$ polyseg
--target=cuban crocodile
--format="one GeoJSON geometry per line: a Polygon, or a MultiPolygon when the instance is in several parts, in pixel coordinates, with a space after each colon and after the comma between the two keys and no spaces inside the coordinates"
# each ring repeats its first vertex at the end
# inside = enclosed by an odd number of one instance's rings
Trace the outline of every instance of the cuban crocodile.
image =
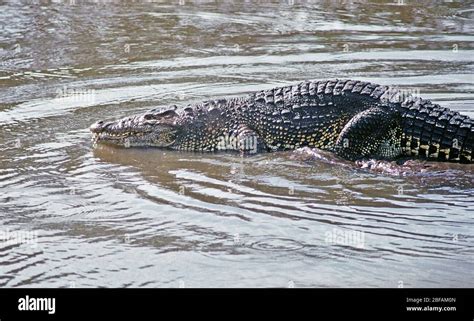
{"type": "Polygon", "coordinates": [[[307,81],[294,85],[259,91],[244,97],[212,100],[179,108],[175,106],[153,109],[142,114],[113,121],[98,121],[90,127],[94,143],[107,143],[129,147],[137,146],[165,148],[174,150],[212,152],[222,150],[234,150],[246,153],[268,151],[291,150],[306,146],[331,151],[345,159],[352,160],[371,158],[392,160],[402,157],[463,163],[472,163],[474,146],[474,120],[467,116],[394,88],[361,81],[337,80],[307,81]]]}

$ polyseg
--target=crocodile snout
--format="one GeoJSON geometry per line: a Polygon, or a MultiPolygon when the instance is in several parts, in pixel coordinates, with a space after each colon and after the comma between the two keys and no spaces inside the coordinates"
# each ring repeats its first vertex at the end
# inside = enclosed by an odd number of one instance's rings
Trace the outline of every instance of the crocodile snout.
{"type": "Polygon", "coordinates": [[[103,121],[98,121],[91,125],[89,129],[90,129],[91,132],[95,133],[99,133],[103,130],[105,122],[103,121]]]}

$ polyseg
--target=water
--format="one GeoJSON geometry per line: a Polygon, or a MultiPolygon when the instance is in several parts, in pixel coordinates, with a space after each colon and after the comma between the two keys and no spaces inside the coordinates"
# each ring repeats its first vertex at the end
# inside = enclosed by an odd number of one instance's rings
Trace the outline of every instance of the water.
{"type": "Polygon", "coordinates": [[[421,96],[474,117],[474,23],[474,6],[468,2],[440,2],[434,6],[406,0],[401,3],[327,1],[315,3],[283,2],[177,2],[173,4],[134,2],[87,2],[77,1],[3,1],[0,6],[0,285],[4,287],[288,287],[474,287],[474,167],[414,162],[403,166],[392,163],[350,163],[335,160],[331,155],[306,150],[242,157],[236,154],[196,154],[144,149],[92,148],[88,126],[99,119],[112,119],[170,104],[180,105],[217,97],[242,95],[254,91],[308,79],[353,78],[420,91],[421,96]]]}

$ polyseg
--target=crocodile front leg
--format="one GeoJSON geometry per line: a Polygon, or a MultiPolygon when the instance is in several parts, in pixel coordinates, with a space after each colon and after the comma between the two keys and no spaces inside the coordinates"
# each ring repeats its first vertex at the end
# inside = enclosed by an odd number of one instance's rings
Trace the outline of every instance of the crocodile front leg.
{"type": "Polygon", "coordinates": [[[361,112],[352,118],[345,126],[341,132],[336,142],[335,149],[335,153],[341,157],[350,160],[373,157],[373,158],[394,159],[402,154],[401,144],[402,130],[400,124],[400,114],[384,108],[374,107],[361,112]]]}

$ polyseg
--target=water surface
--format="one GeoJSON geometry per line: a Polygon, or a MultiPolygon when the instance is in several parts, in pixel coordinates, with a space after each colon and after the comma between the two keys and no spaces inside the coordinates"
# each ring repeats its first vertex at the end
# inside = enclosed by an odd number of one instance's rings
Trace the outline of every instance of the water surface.
{"type": "Polygon", "coordinates": [[[331,155],[306,150],[241,157],[237,154],[194,154],[146,149],[92,148],[88,126],[99,119],[112,119],[170,104],[180,105],[218,97],[243,95],[253,91],[310,79],[353,78],[420,91],[422,97],[474,117],[474,23],[474,8],[471,2],[417,3],[328,1],[314,3],[286,2],[178,2],[174,3],[116,2],[87,2],[77,1],[2,1],[0,9],[0,286],[7,287],[384,287],[474,287],[474,166],[414,162],[401,166],[394,163],[351,163],[333,159],[331,155]]]}

